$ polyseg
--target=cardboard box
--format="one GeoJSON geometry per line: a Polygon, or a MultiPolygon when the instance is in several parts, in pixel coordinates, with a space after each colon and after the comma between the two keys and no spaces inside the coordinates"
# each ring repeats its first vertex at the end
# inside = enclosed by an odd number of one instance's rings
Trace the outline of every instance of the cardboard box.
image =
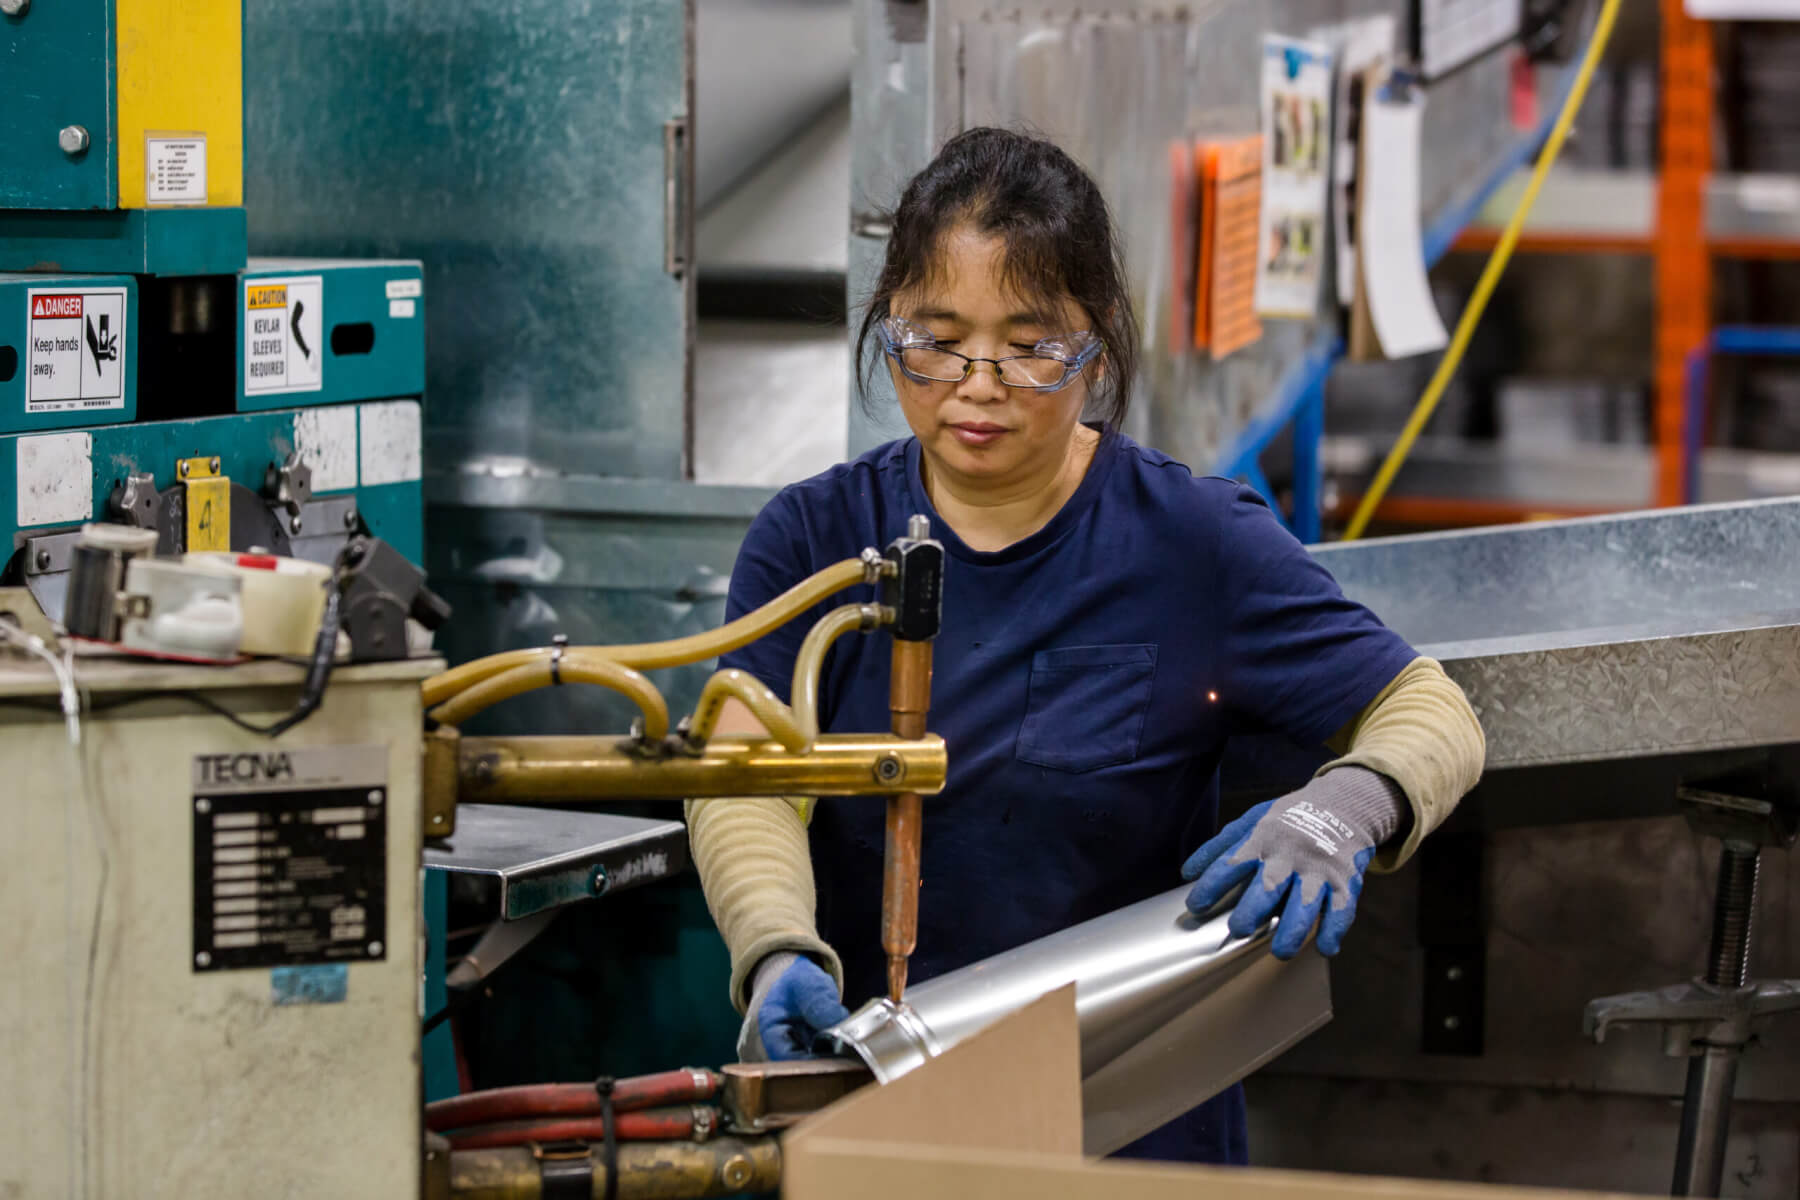
{"type": "Polygon", "coordinates": [[[795,1127],[784,1141],[783,1196],[790,1200],[916,1200],[1127,1200],[1186,1200],[1198,1196],[1253,1200],[1542,1200],[1567,1196],[1592,1200],[1598,1193],[1252,1169],[1085,1159],[1081,1156],[1080,1059],[1073,986],[1046,996],[889,1085],[863,1089],[795,1127]]]}

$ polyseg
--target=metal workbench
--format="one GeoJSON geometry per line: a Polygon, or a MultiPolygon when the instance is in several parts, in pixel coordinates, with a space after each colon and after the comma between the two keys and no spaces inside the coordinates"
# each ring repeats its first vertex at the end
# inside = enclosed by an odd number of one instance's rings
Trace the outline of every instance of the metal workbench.
{"type": "Polygon", "coordinates": [[[1675,780],[1767,762],[1771,749],[1800,741],[1800,499],[1786,498],[1323,546],[1313,551],[1346,590],[1444,668],[1469,694],[1488,738],[1488,775],[1467,818],[1492,825],[1673,812],[1675,780]]]}

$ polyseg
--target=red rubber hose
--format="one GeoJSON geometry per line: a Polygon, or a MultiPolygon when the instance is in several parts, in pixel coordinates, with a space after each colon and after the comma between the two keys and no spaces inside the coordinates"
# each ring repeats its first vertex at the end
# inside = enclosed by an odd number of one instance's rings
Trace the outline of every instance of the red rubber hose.
{"type": "MultiPolygon", "coordinates": [[[[487,1126],[450,1137],[452,1150],[487,1149],[523,1145],[534,1142],[597,1141],[605,1136],[604,1122],[599,1116],[487,1126]]],[[[653,1109],[617,1114],[616,1138],[623,1141],[678,1141],[691,1139],[695,1131],[695,1107],[653,1109]]],[[[718,1126],[715,1114],[712,1126],[718,1126]]]]}
{"type": "MultiPolygon", "coordinates": [[[[501,1122],[547,1117],[574,1117],[597,1116],[602,1112],[598,1095],[592,1083],[562,1083],[511,1087],[468,1093],[426,1105],[426,1127],[435,1132],[501,1122]]],[[[615,1111],[625,1113],[652,1107],[706,1101],[715,1097],[723,1083],[719,1074],[702,1070],[680,1070],[619,1080],[613,1090],[615,1111]]]]}

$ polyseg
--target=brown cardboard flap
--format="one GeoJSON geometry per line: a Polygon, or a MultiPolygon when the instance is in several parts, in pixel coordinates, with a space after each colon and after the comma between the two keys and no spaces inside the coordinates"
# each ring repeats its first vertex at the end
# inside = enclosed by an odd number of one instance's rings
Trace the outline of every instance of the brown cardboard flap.
{"type": "Polygon", "coordinates": [[[784,1140],[782,1196],[787,1200],[1109,1200],[1495,1200],[1606,1200],[1606,1194],[1437,1181],[1083,1159],[1079,1039],[1072,984],[1038,1000],[888,1085],[863,1089],[797,1125],[784,1140]]]}
{"type": "Polygon", "coordinates": [[[820,1138],[810,1145],[801,1164],[787,1163],[783,1194],[789,1200],[815,1200],[853,1196],[860,1200],[1110,1200],[1440,1200],[1603,1200],[1611,1194],[1445,1182],[1219,1167],[1081,1160],[1023,1153],[923,1146],[904,1147],[820,1138]]]}
{"type": "Polygon", "coordinates": [[[1078,1157],[1082,1146],[1080,1053],[1073,984],[1052,992],[890,1084],[865,1088],[798,1124],[783,1140],[784,1174],[790,1195],[810,1194],[792,1191],[795,1168],[804,1164],[810,1143],[820,1142],[947,1147],[973,1147],[1078,1157]]]}

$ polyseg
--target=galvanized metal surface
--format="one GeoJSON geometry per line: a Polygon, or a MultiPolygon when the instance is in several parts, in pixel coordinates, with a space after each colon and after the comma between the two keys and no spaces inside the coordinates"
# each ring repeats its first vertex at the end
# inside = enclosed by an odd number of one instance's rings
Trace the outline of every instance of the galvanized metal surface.
{"type": "Polygon", "coordinates": [[[691,280],[666,274],[664,125],[689,114],[690,2],[627,0],[599,7],[521,0],[485,5],[418,5],[406,0],[333,0],[296,7],[276,0],[250,0],[245,17],[246,196],[257,253],[405,257],[424,261],[428,305],[427,459],[437,468],[506,459],[568,474],[679,477],[684,469],[691,280]]]}
{"type": "Polygon", "coordinates": [[[424,863],[427,869],[479,877],[494,884],[495,919],[518,920],[556,907],[659,881],[682,871],[688,862],[686,829],[681,822],[561,809],[541,809],[511,805],[459,804],[454,836],[425,846],[424,863]]]}
{"type": "Polygon", "coordinates": [[[1471,696],[1489,739],[1489,769],[1775,744],[1800,736],[1800,559],[1791,550],[1800,534],[1800,500],[1786,499],[1316,547],[1314,553],[1353,598],[1367,605],[1423,652],[1439,659],[1471,696]]]}
{"type": "Polygon", "coordinates": [[[1331,996],[1325,961],[1310,952],[1287,964],[1266,952],[1274,921],[1247,939],[1232,939],[1227,930],[1228,908],[1203,919],[1187,912],[1185,886],[912,987],[901,1005],[876,999],[828,1032],[845,1053],[861,1057],[884,1083],[901,1076],[1007,1014],[1069,983],[1074,983],[1082,1053],[1085,1153],[1106,1154],[1172,1119],[1253,1072],[1331,1019],[1331,996]]]}
{"type": "MultiPolygon", "coordinates": [[[[1045,0],[1001,5],[989,0],[939,0],[928,8],[883,0],[857,0],[859,61],[852,78],[855,151],[852,182],[851,302],[859,304],[872,284],[886,245],[879,215],[944,137],[975,124],[1026,125],[1054,139],[1095,174],[1121,228],[1134,304],[1145,331],[1143,384],[1127,431],[1184,461],[1206,465],[1243,428],[1318,332],[1317,321],[1270,321],[1259,344],[1216,364],[1170,343],[1169,143],[1184,136],[1254,132],[1258,122],[1258,44],[1266,32],[1315,37],[1348,20],[1386,12],[1403,18],[1407,5],[1378,0],[1212,0],[1183,12],[1132,0],[1045,0]]],[[[1421,206],[1432,215],[1480,185],[1509,144],[1506,56],[1496,54],[1432,85],[1425,121],[1421,206]]],[[[895,435],[898,423],[888,383],[876,378],[874,416],[852,413],[850,445],[853,454],[895,435]]]]}

